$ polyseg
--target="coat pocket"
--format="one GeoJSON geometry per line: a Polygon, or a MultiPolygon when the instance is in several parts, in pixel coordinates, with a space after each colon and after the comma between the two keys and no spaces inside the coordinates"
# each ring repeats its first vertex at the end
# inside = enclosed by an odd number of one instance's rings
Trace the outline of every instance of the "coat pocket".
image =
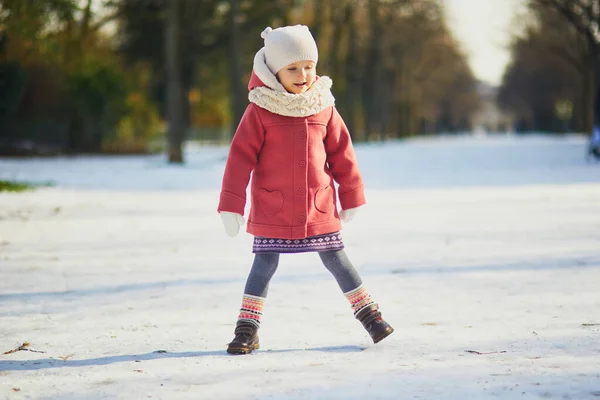
{"type": "Polygon", "coordinates": [[[334,198],[333,195],[332,188],[330,185],[318,190],[315,194],[314,203],[315,207],[318,211],[322,213],[326,213],[330,210],[333,205],[334,198]]]}
{"type": "Polygon", "coordinates": [[[282,192],[276,190],[270,191],[266,189],[262,188],[257,191],[257,201],[260,209],[266,216],[271,217],[277,214],[283,208],[284,200],[282,192]]]}

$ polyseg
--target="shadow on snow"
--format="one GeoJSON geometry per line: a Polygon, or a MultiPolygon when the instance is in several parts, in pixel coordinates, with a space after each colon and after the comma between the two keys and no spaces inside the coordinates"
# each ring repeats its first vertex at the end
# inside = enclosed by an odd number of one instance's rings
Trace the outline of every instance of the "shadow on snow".
{"type": "MultiPolygon", "coordinates": [[[[214,357],[218,356],[237,357],[227,354],[225,350],[209,350],[207,351],[177,352],[173,353],[160,351],[136,355],[118,355],[79,360],[65,360],[49,358],[34,360],[17,361],[9,360],[0,360],[0,371],[13,371],[36,370],[55,368],[100,366],[118,363],[131,362],[150,361],[162,359],[169,359],[203,357],[214,357]]],[[[255,355],[263,355],[292,352],[302,352],[307,351],[314,352],[341,353],[360,352],[366,348],[352,345],[345,346],[330,346],[301,349],[285,349],[259,350],[255,355]]]]}
{"type": "MultiPolygon", "coordinates": [[[[363,276],[371,276],[391,274],[417,275],[428,274],[458,274],[484,272],[525,271],[536,270],[551,270],[566,269],[575,271],[600,267],[600,256],[585,256],[551,259],[537,259],[533,261],[527,261],[504,264],[491,264],[467,266],[448,266],[438,265],[402,267],[400,263],[377,263],[377,265],[365,265],[360,269],[363,276]]],[[[187,286],[200,286],[239,283],[245,282],[246,277],[224,277],[226,278],[162,281],[157,282],[135,283],[65,291],[24,292],[0,294],[0,306],[3,302],[22,301],[51,298],[66,298],[81,297],[116,294],[139,291],[187,286]]],[[[330,279],[331,277],[324,268],[324,273],[276,275],[275,279],[282,282],[290,282],[313,281],[321,279],[330,279]]]]}

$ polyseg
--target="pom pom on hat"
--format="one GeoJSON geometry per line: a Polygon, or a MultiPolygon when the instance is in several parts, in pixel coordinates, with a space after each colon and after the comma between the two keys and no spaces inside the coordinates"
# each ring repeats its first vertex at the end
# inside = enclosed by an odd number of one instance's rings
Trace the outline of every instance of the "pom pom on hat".
{"type": "Polygon", "coordinates": [[[266,64],[274,75],[284,67],[292,63],[304,60],[309,60],[317,63],[318,59],[318,49],[315,41],[307,26],[303,25],[295,25],[272,29],[270,26],[264,29],[261,35],[265,42],[265,54],[266,64]]]}
{"type": "Polygon", "coordinates": [[[271,27],[266,27],[268,28],[265,28],[261,34],[261,38],[264,39],[266,39],[267,35],[273,30],[271,27]]]}

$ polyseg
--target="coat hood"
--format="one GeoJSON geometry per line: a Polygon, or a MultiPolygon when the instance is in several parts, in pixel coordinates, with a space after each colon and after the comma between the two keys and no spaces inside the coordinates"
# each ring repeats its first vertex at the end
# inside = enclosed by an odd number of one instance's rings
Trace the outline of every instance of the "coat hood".
{"type": "Polygon", "coordinates": [[[248,91],[251,91],[256,88],[261,87],[267,87],[267,86],[256,74],[253,69],[250,79],[248,83],[248,91]]]}
{"type": "Polygon", "coordinates": [[[248,89],[251,90],[257,87],[265,86],[273,90],[280,92],[287,92],[283,86],[279,82],[274,74],[271,72],[266,63],[265,53],[265,49],[263,46],[256,54],[254,58],[252,76],[248,85],[248,89]]]}

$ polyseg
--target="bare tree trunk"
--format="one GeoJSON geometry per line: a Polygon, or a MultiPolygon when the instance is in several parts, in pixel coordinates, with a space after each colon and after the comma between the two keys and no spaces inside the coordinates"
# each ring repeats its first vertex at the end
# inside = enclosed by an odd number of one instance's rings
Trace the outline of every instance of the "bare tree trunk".
{"type": "Polygon", "coordinates": [[[398,97],[398,105],[399,121],[397,125],[397,137],[406,137],[413,134],[413,122],[412,103],[413,101],[411,93],[411,79],[409,71],[405,65],[401,65],[398,69],[398,74],[396,90],[398,97]]]}
{"type": "MultiPolygon", "coordinates": [[[[360,94],[357,89],[360,83],[359,71],[357,67],[346,65],[356,59],[357,55],[357,42],[356,27],[354,19],[355,9],[355,5],[351,3],[347,4],[346,16],[348,37],[347,44],[347,61],[345,67],[345,78],[346,82],[345,89],[345,100],[344,109],[346,110],[344,118],[347,124],[348,129],[353,138],[365,141],[364,132],[358,133],[356,124],[357,114],[356,106],[360,94]]],[[[332,46],[338,46],[338,42],[334,42],[332,46]]],[[[334,68],[338,69],[337,62],[334,68]]]]}
{"type": "Polygon", "coordinates": [[[596,60],[594,71],[595,72],[594,77],[596,91],[595,95],[594,104],[594,110],[593,115],[594,113],[593,124],[593,129],[597,129],[600,130],[600,55],[596,60]]]}
{"type": "Polygon", "coordinates": [[[346,4],[343,12],[337,12],[331,11],[329,23],[332,25],[332,32],[328,50],[329,50],[328,60],[327,66],[330,76],[338,77],[341,76],[340,67],[340,53],[343,51],[340,45],[343,28],[350,26],[348,29],[353,29],[352,23],[348,21],[348,18],[351,13],[352,4],[346,4]]]}
{"type": "Polygon", "coordinates": [[[182,63],[181,71],[182,71],[180,91],[181,95],[182,117],[182,129],[185,137],[185,132],[188,132],[192,125],[192,113],[190,101],[190,93],[193,87],[196,70],[196,66],[194,62],[191,58],[187,58],[187,60],[183,61],[185,58],[180,51],[180,59],[182,63]]]}
{"type": "Polygon", "coordinates": [[[85,5],[83,17],[81,21],[80,32],[82,41],[85,41],[90,30],[90,26],[92,11],[91,12],[92,4],[93,0],[87,0],[86,7],[85,5]]]}
{"type": "Polygon", "coordinates": [[[238,19],[238,0],[230,0],[230,15],[229,21],[231,30],[230,31],[230,41],[229,45],[230,57],[230,74],[232,103],[233,121],[233,130],[232,135],[240,121],[244,111],[244,107],[241,96],[242,91],[241,80],[242,73],[240,49],[240,39],[238,19]]]}
{"type": "Polygon", "coordinates": [[[167,109],[168,131],[168,161],[171,163],[183,163],[183,156],[182,147],[184,132],[183,126],[182,103],[181,76],[181,67],[179,49],[179,37],[178,33],[179,19],[179,0],[170,0],[166,2],[165,35],[166,79],[167,85],[167,109]]]}
{"type": "Polygon", "coordinates": [[[395,74],[393,70],[387,69],[383,71],[383,80],[380,91],[381,105],[379,109],[379,128],[384,139],[386,139],[393,135],[390,125],[390,116],[393,111],[394,98],[395,74]]]}
{"type": "Polygon", "coordinates": [[[409,72],[407,72],[406,77],[407,77],[405,85],[406,97],[406,107],[407,129],[405,136],[413,136],[417,135],[420,131],[419,123],[420,119],[419,113],[419,109],[415,93],[415,90],[413,90],[413,82],[409,72]]]}
{"type": "Polygon", "coordinates": [[[326,18],[327,14],[326,11],[328,7],[328,0],[320,0],[313,2],[313,5],[315,16],[313,24],[310,30],[314,38],[317,43],[322,39],[321,37],[324,28],[326,24],[326,18]]]}
{"type": "Polygon", "coordinates": [[[368,7],[370,30],[370,36],[369,47],[367,52],[365,70],[362,78],[363,94],[363,105],[366,133],[368,137],[376,133],[379,134],[377,127],[377,111],[379,104],[377,96],[378,92],[380,66],[381,62],[380,58],[381,48],[381,26],[379,21],[377,3],[373,0],[369,0],[368,7]]]}
{"type": "Polygon", "coordinates": [[[582,105],[583,109],[582,115],[583,129],[587,134],[591,134],[594,121],[594,98],[595,94],[594,73],[592,66],[588,66],[585,70],[583,78],[583,103],[582,105]]]}

